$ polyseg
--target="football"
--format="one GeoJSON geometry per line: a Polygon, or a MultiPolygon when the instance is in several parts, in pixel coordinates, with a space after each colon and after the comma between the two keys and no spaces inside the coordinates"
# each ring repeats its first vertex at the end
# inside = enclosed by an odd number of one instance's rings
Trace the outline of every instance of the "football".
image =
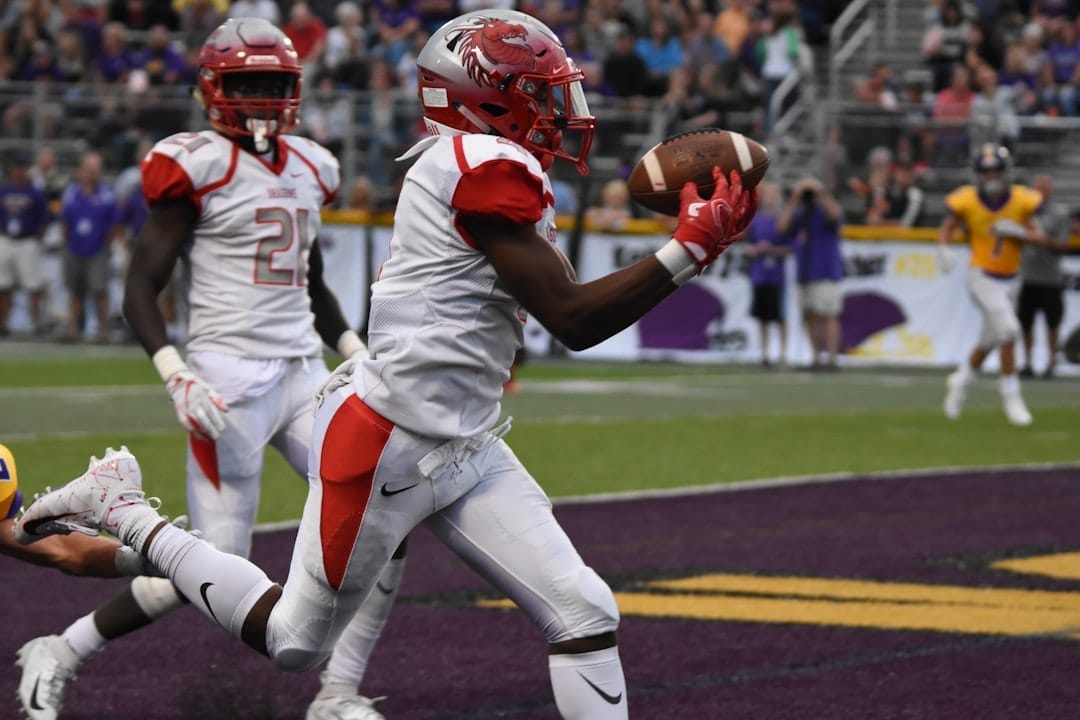
{"type": "Polygon", "coordinates": [[[728,174],[733,170],[740,172],[745,189],[753,188],[763,179],[769,164],[768,151],[763,145],[739,133],[716,128],[707,128],[681,133],[664,140],[646,152],[633,169],[627,181],[630,193],[634,200],[645,207],[665,215],[677,216],[679,209],[679,192],[686,182],[696,182],[702,198],[708,198],[715,188],[711,170],[715,165],[728,174]]]}

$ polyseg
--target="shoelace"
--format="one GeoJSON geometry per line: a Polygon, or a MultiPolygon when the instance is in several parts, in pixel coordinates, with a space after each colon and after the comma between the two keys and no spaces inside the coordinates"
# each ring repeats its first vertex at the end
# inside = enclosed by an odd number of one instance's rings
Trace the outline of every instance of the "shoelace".
{"type": "MultiPolygon", "coordinates": [[[[37,534],[43,536],[51,534],[69,534],[74,531],[90,536],[100,536],[100,529],[85,526],[71,521],[56,522],[52,521],[40,523],[37,534]]],[[[117,492],[113,497],[108,498],[107,502],[108,506],[124,495],[136,496],[144,499],[148,506],[155,511],[159,510],[162,505],[161,499],[156,496],[146,497],[144,492],[126,489],[117,492]]],[[[35,493],[31,504],[54,490],[50,486],[46,486],[42,491],[35,493]]],[[[15,517],[16,525],[20,524],[28,506],[21,506],[15,517]]]]}

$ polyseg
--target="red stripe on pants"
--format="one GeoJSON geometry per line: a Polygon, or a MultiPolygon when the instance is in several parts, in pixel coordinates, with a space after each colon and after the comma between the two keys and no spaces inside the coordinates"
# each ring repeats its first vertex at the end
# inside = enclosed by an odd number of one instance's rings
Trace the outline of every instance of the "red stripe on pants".
{"type": "Polygon", "coordinates": [[[382,452],[395,426],[364,404],[357,396],[353,395],[336,411],[328,426],[321,446],[319,463],[322,488],[320,531],[324,568],[329,583],[336,591],[340,588],[372,490],[374,475],[382,452]]]}
{"type": "Polygon", "coordinates": [[[216,490],[220,491],[220,480],[215,441],[209,438],[191,433],[188,438],[192,452],[198,466],[216,490]]]}

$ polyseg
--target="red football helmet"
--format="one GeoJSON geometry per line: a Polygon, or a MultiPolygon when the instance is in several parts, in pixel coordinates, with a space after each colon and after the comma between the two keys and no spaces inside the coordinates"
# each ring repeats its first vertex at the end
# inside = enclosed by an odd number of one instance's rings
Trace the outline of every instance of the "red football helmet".
{"type": "Polygon", "coordinates": [[[260,18],[234,18],[226,21],[212,32],[202,47],[198,61],[198,95],[207,112],[210,123],[215,129],[229,136],[253,136],[258,152],[265,152],[268,145],[266,138],[291,131],[298,124],[301,92],[301,64],[291,41],[281,30],[268,21],[260,18]]]}
{"type": "Polygon", "coordinates": [[[435,134],[453,132],[497,134],[520,144],[538,157],[546,170],[557,156],[573,162],[582,174],[589,173],[586,163],[597,121],[589,112],[581,82],[584,76],[568,56],[555,34],[542,22],[524,13],[501,10],[482,10],[463,15],[445,24],[429,40],[417,58],[420,99],[428,129],[435,134]],[[573,154],[563,144],[577,145],[573,154]]]}

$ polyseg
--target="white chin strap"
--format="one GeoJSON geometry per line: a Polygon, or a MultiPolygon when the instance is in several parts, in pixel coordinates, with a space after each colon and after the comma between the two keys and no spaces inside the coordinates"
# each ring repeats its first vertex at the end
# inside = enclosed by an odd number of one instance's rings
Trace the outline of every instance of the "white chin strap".
{"type": "Polygon", "coordinates": [[[266,153],[270,150],[269,136],[277,130],[277,121],[270,121],[261,119],[247,118],[246,123],[247,130],[252,133],[253,142],[256,152],[260,153],[266,153]]]}

